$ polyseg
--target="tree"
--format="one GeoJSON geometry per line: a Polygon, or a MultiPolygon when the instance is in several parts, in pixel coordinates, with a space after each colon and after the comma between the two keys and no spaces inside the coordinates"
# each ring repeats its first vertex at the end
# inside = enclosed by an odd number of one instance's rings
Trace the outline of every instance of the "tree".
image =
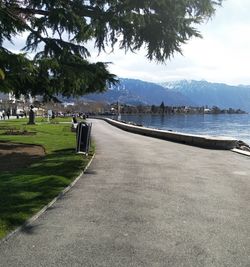
{"type": "Polygon", "coordinates": [[[4,80],[5,76],[5,75],[2,69],[0,69],[0,80],[4,80]]]}
{"type": "Polygon", "coordinates": [[[164,114],[165,110],[165,106],[163,100],[162,103],[161,103],[159,108],[160,108],[161,113],[164,114]]]}
{"type": "Polygon", "coordinates": [[[156,113],[157,111],[157,107],[154,105],[152,105],[151,108],[151,113],[156,113]]]}
{"type": "Polygon", "coordinates": [[[221,111],[219,107],[215,106],[213,106],[212,109],[212,113],[215,114],[219,114],[221,111]]]}
{"type": "Polygon", "coordinates": [[[72,1],[64,0],[0,0],[0,91],[13,91],[16,95],[25,94],[44,94],[45,97],[49,98],[58,93],[65,95],[82,95],[86,93],[95,91],[102,92],[106,87],[107,83],[112,84],[116,82],[115,76],[107,71],[107,63],[89,63],[90,53],[86,46],[88,41],[94,41],[95,45],[99,52],[104,51],[109,47],[112,51],[116,44],[121,49],[137,51],[144,47],[146,48],[146,57],[150,60],[164,62],[176,52],[181,52],[181,45],[192,37],[201,37],[200,33],[193,27],[214,15],[216,5],[220,5],[222,0],[125,0],[121,1],[115,0],[76,0],[72,1]],[[15,36],[25,33],[27,35],[26,44],[24,50],[35,54],[34,58],[28,58],[26,54],[15,54],[6,49],[6,41],[12,41],[15,36]]]}

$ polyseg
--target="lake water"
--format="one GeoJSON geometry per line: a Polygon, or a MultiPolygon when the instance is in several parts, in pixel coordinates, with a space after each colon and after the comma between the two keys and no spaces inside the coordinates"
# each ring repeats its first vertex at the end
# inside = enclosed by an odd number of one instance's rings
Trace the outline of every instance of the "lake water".
{"type": "Polygon", "coordinates": [[[206,135],[234,137],[235,138],[243,141],[250,144],[250,114],[221,114],[187,115],[182,114],[178,115],[163,115],[165,116],[157,115],[122,115],[121,120],[134,122],[138,124],[141,124],[146,127],[162,129],[167,130],[171,130],[186,133],[206,135]]]}

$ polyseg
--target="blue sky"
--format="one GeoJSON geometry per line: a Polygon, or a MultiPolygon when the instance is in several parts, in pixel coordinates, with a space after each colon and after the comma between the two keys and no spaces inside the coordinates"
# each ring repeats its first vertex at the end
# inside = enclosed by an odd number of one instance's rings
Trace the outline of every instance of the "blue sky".
{"type": "Polygon", "coordinates": [[[124,51],[115,50],[114,54],[102,54],[97,57],[93,56],[92,60],[107,61],[114,62],[110,67],[111,71],[121,77],[134,78],[150,81],[159,82],[186,79],[205,80],[213,82],[221,82],[235,85],[242,84],[246,84],[250,85],[250,17],[249,13],[250,9],[250,0],[224,0],[222,7],[218,8],[213,18],[198,28],[203,35],[203,39],[193,39],[183,46],[183,57],[179,54],[175,54],[173,58],[164,65],[149,61],[144,57],[145,53],[143,50],[136,54],[129,53],[125,54],[124,51]]]}
{"type": "MultiPolygon", "coordinates": [[[[125,54],[125,52],[117,49],[113,53],[109,54],[101,53],[98,57],[96,51],[91,48],[92,54],[91,61],[101,61],[112,62],[109,68],[111,72],[121,77],[141,79],[146,81],[161,82],[185,79],[190,80],[206,80],[212,82],[220,82],[234,85],[243,84],[250,85],[250,17],[249,13],[250,9],[250,0],[224,0],[222,7],[218,7],[216,13],[213,18],[198,28],[203,36],[203,39],[196,38],[192,39],[182,47],[183,55],[176,53],[172,59],[164,64],[160,64],[148,61],[145,57],[146,52],[142,50],[135,54],[129,53],[125,54]]],[[[11,50],[15,51],[23,46],[24,36],[20,37],[15,40],[15,46],[8,46],[11,50]]]]}

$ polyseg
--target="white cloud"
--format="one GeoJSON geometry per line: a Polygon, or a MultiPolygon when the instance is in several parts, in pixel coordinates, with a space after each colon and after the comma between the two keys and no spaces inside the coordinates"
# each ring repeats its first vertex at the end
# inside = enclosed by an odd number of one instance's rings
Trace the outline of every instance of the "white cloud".
{"type": "Polygon", "coordinates": [[[199,29],[203,35],[203,39],[193,39],[183,46],[183,56],[176,54],[174,58],[163,65],[150,62],[144,57],[145,51],[135,54],[128,53],[125,56],[123,51],[116,50],[114,54],[102,54],[98,57],[93,56],[92,60],[111,61],[114,63],[110,66],[110,70],[121,77],[137,78],[152,81],[174,80],[181,79],[203,79],[215,82],[223,82],[231,84],[250,84],[249,66],[250,56],[250,15],[249,17],[250,4],[250,0],[225,0],[222,7],[218,8],[215,16],[206,23],[200,26],[199,29]]]}

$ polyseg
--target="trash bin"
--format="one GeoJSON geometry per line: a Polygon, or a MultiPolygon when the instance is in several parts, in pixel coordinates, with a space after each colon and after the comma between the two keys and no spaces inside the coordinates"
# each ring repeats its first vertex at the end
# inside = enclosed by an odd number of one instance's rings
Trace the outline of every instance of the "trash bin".
{"type": "Polygon", "coordinates": [[[79,122],[77,126],[76,135],[77,142],[76,151],[78,153],[86,154],[87,155],[89,151],[90,145],[90,139],[92,124],[91,124],[84,122],[79,122]]]}

